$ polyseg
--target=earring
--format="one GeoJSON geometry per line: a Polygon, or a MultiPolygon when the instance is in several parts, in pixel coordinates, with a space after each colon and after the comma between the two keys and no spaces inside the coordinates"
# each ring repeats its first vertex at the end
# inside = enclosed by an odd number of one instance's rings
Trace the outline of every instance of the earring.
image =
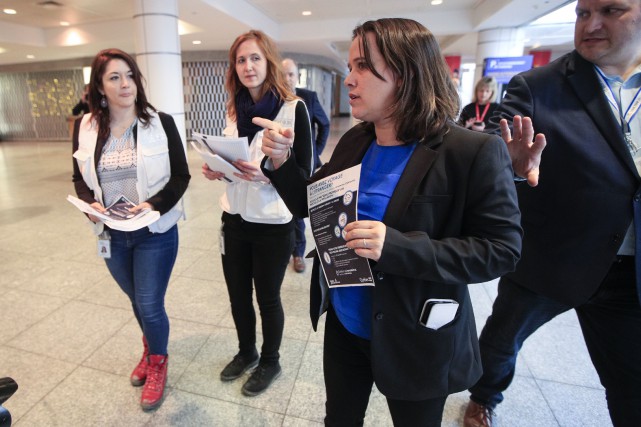
{"type": "Polygon", "coordinates": [[[100,101],[100,106],[103,108],[107,108],[108,104],[108,103],[105,96],[103,96],[100,101]]]}

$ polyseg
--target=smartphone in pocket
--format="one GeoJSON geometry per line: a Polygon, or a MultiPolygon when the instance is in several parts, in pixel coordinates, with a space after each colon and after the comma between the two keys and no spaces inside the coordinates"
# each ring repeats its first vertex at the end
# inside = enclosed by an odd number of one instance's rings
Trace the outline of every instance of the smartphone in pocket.
{"type": "Polygon", "coordinates": [[[458,311],[459,303],[451,299],[427,299],[424,304],[420,316],[419,323],[423,326],[430,329],[436,330],[449,323],[454,319],[458,311]]]}

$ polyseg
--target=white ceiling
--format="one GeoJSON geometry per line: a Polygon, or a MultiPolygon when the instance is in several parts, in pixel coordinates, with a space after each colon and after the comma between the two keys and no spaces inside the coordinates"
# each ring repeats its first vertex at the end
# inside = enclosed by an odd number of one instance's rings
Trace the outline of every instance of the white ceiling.
{"type": "MultiPolygon", "coordinates": [[[[446,55],[462,55],[464,60],[474,60],[478,31],[493,28],[522,26],[567,3],[571,0],[444,0],[440,6],[432,6],[429,0],[177,0],[181,32],[181,47],[183,51],[209,50],[227,50],[237,35],[251,28],[261,29],[274,38],[283,52],[321,55],[338,64],[342,64],[354,27],[365,20],[386,17],[407,17],[421,22],[437,36],[446,55]],[[301,16],[304,10],[312,11],[312,16],[301,16]],[[201,40],[203,44],[193,45],[192,40],[201,40]]],[[[91,57],[99,50],[108,47],[116,47],[135,53],[133,14],[136,0],[0,0],[0,9],[15,9],[18,13],[14,15],[0,14],[0,65],[91,57]],[[70,26],[62,27],[60,21],[69,21],[70,26]],[[61,6],[48,5],[53,1],[61,6]]],[[[555,50],[571,50],[572,27],[566,26],[560,29],[547,27],[529,30],[526,45],[555,50]]]]}

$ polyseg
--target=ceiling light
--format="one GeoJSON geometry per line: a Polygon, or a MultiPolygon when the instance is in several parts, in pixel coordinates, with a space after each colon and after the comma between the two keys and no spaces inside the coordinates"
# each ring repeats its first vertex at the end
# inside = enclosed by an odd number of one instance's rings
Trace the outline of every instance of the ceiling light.
{"type": "Polygon", "coordinates": [[[200,40],[194,40],[193,39],[192,44],[197,45],[199,45],[203,42],[200,40]]]}
{"type": "Polygon", "coordinates": [[[60,25],[63,26],[69,26],[70,24],[69,22],[65,21],[60,21],[60,25]]]}
{"type": "Polygon", "coordinates": [[[56,1],[52,0],[45,0],[37,3],[37,5],[38,5],[46,9],[56,9],[63,6],[62,4],[56,1]]]}
{"type": "Polygon", "coordinates": [[[312,12],[310,11],[303,11],[302,14],[304,16],[308,16],[312,15],[312,12]]]}
{"type": "Polygon", "coordinates": [[[64,35],[64,40],[62,43],[63,46],[77,46],[82,45],[87,43],[86,37],[81,33],[73,29],[69,30],[65,30],[64,35]]]}
{"type": "Polygon", "coordinates": [[[4,13],[9,15],[13,15],[17,14],[17,11],[13,9],[11,9],[5,8],[7,9],[3,9],[3,11],[4,13]]]}
{"type": "Polygon", "coordinates": [[[443,0],[431,0],[431,5],[439,5],[443,3],[443,0]]]}
{"type": "Polygon", "coordinates": [[[28,54],[27,56],[26,54],[26,58],[30,59],[34,59],[35,57],[35,56],[31,54],[28,54]]]}

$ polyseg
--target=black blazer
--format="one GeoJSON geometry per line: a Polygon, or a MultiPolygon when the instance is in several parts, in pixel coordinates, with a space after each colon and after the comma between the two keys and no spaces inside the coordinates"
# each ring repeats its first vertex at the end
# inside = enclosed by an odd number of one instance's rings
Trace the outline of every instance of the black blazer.
{"type": "MultiPolygon", "coordinates": [[[[452,124],[446,134],[420,144],[413,153],[391,198],[383,221],[388,227],[380,261],[371,263],[375,279],[373,292],[371,357],[375,382],[382,393],[393,399],[420,400],[443,396],[466,389],[482,375],[474,316],[466,284],[491,280],[513,269],[520,255],[521,232],[511,162],[505,145],[500,138],[464,129],[452,124]],[[436,331],[420,326],[418,319],[424,302],[430,298],[450,298],[460,302],[459,310],[453,322],[436,331]]],[[[310,180],[315,181],[360,163],[375,136],[372,124],[362,123],[349,130],[339,141],[331,159],[310,180]]],[[[307,217],[306,182],[297,178],[295,163],[291,158],[276,171],[265,171],[294,215],[300,217],[307,217]]],[[[318,257],[314,261],[310,297],[310,313],[314,328],[326,306],[323,296],[326,290],[321,284],[318,257]]]]}
{"type": "Polygon", "coordinates": [[[546,134],[547,145],[542,154],[539,185],[533,188],[524,183],[518,185],[518,194],[524,232],[522,257],[515,271],[507,276],[524,287],[561,302],[575,306],[587,301],[595,292],[610,268],[633,217],[632,198],[639,189],[640,179],[623,137],[620,125],[613,115],[601,88],[594,66],[574,51],[543,67],[534,69],[514,77],[509,84],[505,97],[486,130],[498,132],[498,124],[501,118],[511,119],[516,114],[532,117],[535,132],[546,134]]]}
{"type": "Polygon", "coordinates": [[[301,88],[296,88],[296,95],[304,101],[308,111],[310,119],[312,134],[312,139],[314,143],[314,171],[321,166],[320,156],[326,145],[330,130],[330,122],[318,99],[316,92],[301,88]]]}

